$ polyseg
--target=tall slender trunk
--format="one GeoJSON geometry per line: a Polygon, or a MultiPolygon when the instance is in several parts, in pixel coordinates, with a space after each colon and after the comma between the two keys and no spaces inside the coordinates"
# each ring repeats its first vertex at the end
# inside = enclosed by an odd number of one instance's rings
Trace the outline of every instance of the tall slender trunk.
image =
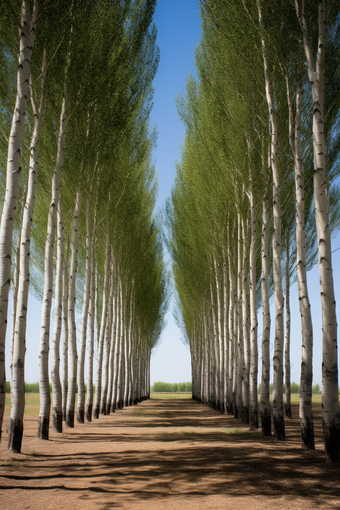
{"type": "Polygon", "coordinates": [[[62,303],[64,254],[64,233],[61,196],[59,193],[59,201],[57,215],[57,237],[58,235],[57,252],[56,285],[55,286],[55,306],[54,333],[52,343],[52,354],[51,373],[52,387],[53,409],[53,425],[54,431],[61,433],[62,431],[62,395],[60,379],[60,342],[62,327],[62,303]]]}
{"type": "MultiPolygon", "coordinates": [[[[6,375],[5,370],[5,346],[7,326],[8,306],[8,299],[10,284],[13,230],[19,187],[19,178],[21,170],[20,163],[20,147],[27,103],[30,62],[31,58],[38,16],[38,0],[33,1],[33,16],[23,0],[21,8],[21,19],[19,32],[20,38],[20,46],[17,73],[17,92],[9,139],[6,178],[6,189],[0,227],[0,440],[1,440],[3,416],[5,407],[6,375]]],[[[21,442],[16,446],[12,444],[11,449],[21,448],[21,442]]],[[[19,435],[23,433],[19,431],[19,435]]]]}
{"type": "MultiPolygon", "coordinates": [[[[338,394],[338,363],[337,326],[332,265],[331,246],[328,212],[326,180],[326,162],[324,128],[324,71],[326,36],[326,0],[319,0],[318,13],[318,49],[315,66],[310,39],[308,22],[305,3],[300,8],[299,1],[295,1],[297,14],[303,35],[303,40],[312,92],[313,100],[313,138],[314,160],[314,201],[319,253],[319,268],[322,316],[323,345],[322,350],[322,396],[323,424],[326,458],[326,462],[340,462],[340,422],[338,394]]],[[[308,385],[307,376],[305,381],[308,385]]]]}
{"type": "MultiPolygon", "coordinates": [[[[118,274],[118,269],[115,275],[117,275],[116,282],[116,315],[115,338],[115,344],[114,357],[113,364],[114,362],[113,377],[112,393],[111,404],[111,409],[113,413],[117,408],[117,402],[118,380],[119,367],[120,345],[120,330],[121,326],[120,315],[121,300],[120,291],[120,286],[118,274]]],[[[139,392],[139,399],[140,397],[140,390],[139,392]]],[[[139,363],[141,358],[139,357],[139,363]]]]}
{"type": "Polygon", "coordinates": [[[243,246],[242,279],[242,316],[243,320],[242,324],[243,332],[243,343],[244,347],[243,352],[242,388],[242,406],[243,410],[242,415],[242,420],[249,425],[249,387],[251,354],[250,349],[250,332],[249,309],[249,301],[248,297],[249,287],[249,265],[247,240],[248,236],[247,229],[248,222],[242,217],[243,246]]]}
{"type": "Polygon", "coordinates": [[[68,324],[69,334],[68,353],[69,357],[68,368],[68,388],[66,410],[66,426],[73,428],[74,426],[74,416],[76,389],[77,371],[77,351],[75,305],[76,295],[76,281],[78,262],[79,225],[79,220],[81,208],[81,202],[82,194],[79,188],[76,194],[76,201],[73,219],[73,227],[71,249],[70,280],[69,281],[69,307],[68,324]]]}
{"type": "Polygon", "coordinates": [[[296,208],[296,230],[297,252],[297,273],[299,304],[301,320],[302,351],[301,360],[300,397],[299,413],[301,426],[302,446],[305,449],[315,449],[313,418],[312,407],[312,387],[313,365],[312,361],[313,353],[313,332],[310,303],[308,292],[306,264],[306,246],[305,231],[304,208],[304,168],[300,142],[301,120],[302,79],[299,75],[297,86],[296,97],[295,132],[293,137],[293,111],[289,95],[289,84],[287,84],[290,119],[291,145],[293,153],[295,166],[296,208]]]}
{"type": "Polygon", "coordinates": [[[86,410],[85,414],[86,416],[86,421],[91,422],[92,420],[93,398],[93,369],[94,347],[95,325],[95,267],[94,256],[95,252],[94,245],[94,235],[92,239],[91,260],[91,290],[90,294],[89,321],[89,333],[88,356],[88,370],[87,387],[86,410]]]}
{"type": "Polygon", "coordinates": [[[244,338],[243,337],[243,312],[242,308],[243,292],[242,272],[243,260],[243,256],[242,247],[243,243],[242,224],[240,214],[238,214],[238,254],[237,297],[237,375],[236,398],[237,418],[242,420],[243,412],[242,385],[243,367],[244,338]]]}
{"type": "Polygon", "coordinates": [[[250,380],[250,414],[249,419],[250,429],[254,430],[258,428],[258,398],[257,389],[258,367],[258,336],[257,332],[258,328],[257,313],[257,290],[256,267],[256,227],[255,204],[252,179],[250,178],[251,185],[249,195],[250,204],[251,224],[250,262],[250,314],[251,318],[250,341],[251,357],[250,380]]]}
{"type": "Polygon", "coordinates": [[[112,329],[111,324],[112,324],[113,312],[114,288],[113,273],[113,264],[112,251],[111,246],[110,251],[110,265],[111,269],[110,271],[109,296],[108,311],[106,321],[105,335],[104,346],[103,359],[102,382],[102,391],[100,405],[100,412],[103,416],[107,414],[107,400],[109,377],[109,365],[111,349],[112,342],[112,338],[111,333],[112,329]]]}
{"type": "Polygon", "coordinates": [[[287,235],[286,254],[286,319],[285,342],[285,413],[288,418],[291,418],[291,391],[290,387],[291,383],[290,372],[290,279],[289,258],[290,254],[289,241],[289,235],[287,235]]]}
{"type": "Polygon", "coordinates": [[[26,197],[23,209],[23,213],[20,237],[20,252],[18,297],[16,309],[16,319],[13,348],[11,390],[11,414],[8,427],[9,438],[8,439],[8,448],[13,451],[20,453],[23,433],[23,418],[25,403],[25,382],[24,375],[26,344],[26,323],[30,276],[30,244],[32,220],[36,191],[37,178],[39,154],[39,143],[45,102],[46,90],[46,80],[47,66],[46,53],[44,50],[42,69],[41,98],[39,110],[32,97],[32,104],[35,116],[33,133],[30,150],[29,177],[26,192],[26,197]]]}
{"type": "Polygon", "coordinates": [[[87,195],[86,206],[86,258],[85,277],[84,294],[82,314],[82,318],[80,340],[80,348],[79,352],[77,376],[78,388],[77,419],[78,423],[84,423],[85,405],[85,378],[84,374],[85,364],[86,342],[87,328],[89,307],[91,279],[91,261],[92,255],[91,251],[92,245],[92,231],[91,208],[91,203],[89,195],[87,195]]]}
{"type": "Polygon", "coordinates": [[[97,420],[99,418],[102,384],[102,376],[103,354],[104,343],[105,339],[106,325],[106,318],[108,306],[108,288],[109,278],[108,278],[110,259],[110,255],[109,232],[107,232],[106,236],[105,269],[104,270],[103,296],[102,315],[101,320],[98,344],[97,365],[97,369],[96,388],[94,409],[93,416],[97,420]]]}
{"type": "Polygon", "coordinates": [[[261,416],[262,434],[265,436],[271,436],[271,422],[270,399],[270,391],[269,387],[270,381],[270,328],[271,322],[269,298],[269,285],[268,281],[269,277],[268,234],[269,217],[270,215],[269,209],[268,190],[266,189],[264,194],[262,206],[262,236],[261,240],[262,268],[261,283],[262,305],[262,320],[263,324],[262,335],[262,359],[261,382],[261,416]]]}
{"type": "MultiPolygon", "coordinates": [[[[66,77],[65,75],[64,90],[61,112],[58,141],[57,156],[52,181],[52,197],[49,209],[48,217],[47,234],[45,246],[45,276],[41,325],[41,331],[39,351],[39,381],[40,403],[40,410],[38,424],[38,438],[48,440],[49,434],[50,398],[48,367],[48,359],[50,338],[50,319],[52,299],[53,279],[53,256],[56,216],[59,199],[61,172],[63,161],[63,156],[65,145],[65,137],[67,118],[67,100],[66,77]]],[[[68,64],[65,73],[67,75],[68,64]]]]}
{"type": "MultiPolygon", "coordinates": [[[[113,389],[114,381],[114,363],[116,348],[116,332],[117,302],[117,298],[116,291],[117,293],[117,288],[114,275],[113,278],[113,294],[112,313],[112,317],[110,327],[111,331],[110,333],[111,339],[111,343],[109,363],[108,388],[107,396],[106,401],[106,414],[110,414],[111,410],[113,389]]],[[[113,261],[113,249],[111,244],[111,249],[112,259],[113,261]]],[[[112,270],[113,276],[114,274],[114,262],[112,266],[112,270]]]]}
{"type": "Polygon", "coordinates": [[[119,298],[120,302],[119,311],[119,347],[117,359],[117,375],[116,392],[116,396],[115,409],[121,409],[121,395],[122,373],[122,369],[123,347],[123,334],[124,329],[123,318],[123,309],[122,288],[122,284],[120,276],[119,279],[119,298]]]}
{"type": "MultiPolygon", "coordinates": [[[[229,321],[228,325],[229,331],[229,354],[228,379],[227,414],[233,414],[233,399],[234,361],[234,347],[235,343],[234,332],[234,277],[233,268],[231,265],[230,248],[228,248],[228,257],[229,277],[230,281],[229,286],[230,286],[229,295],[229,321]]],[[[230,246],[229,243],[228,241],[228,246],[230,246]]]]}
{"type": "Polygon", "coordinates": [[[67,398],[68,376],[68,304],[69,300],[68,289],[68,268],[67,270],[68,263],[65,257],[63,267],[63,295],[62,299],[63,305],[62,304],[63,318],[63,366],[62,389],[62,416],[63,421],[66,421],[66,408],[67,398]]]}
{"type": "MultiPolygon", "coordinates": [[[[281,216],[280,193],[280,178],[278,154],[278,130],[276,113],[273,98],[273,86],[270,78],[268,66],[264,39],[262,39],[262,50],[264,66],[266,97],[268,105],[271,129],[271,164],[273,176],[273,213],[274,221],[273,244],[273,268],[275,311],[275,336],[274,345],[273,368],[274,377],[273,386],[273,413],[274,435],[279,440],[285,440],[285,431],[283,405],[283,341],[284,327],[283,322],[284,304],[281,274],[281,216]]],[[[260,0],[257,1],[259,16],[260,26],[262,26],[262,17],[260,5],[260,0]]]]}
{"type": "Polygon", "coordinates": [[[224,363],[224,412],[227,413],[229,404],[228,399],[229,370],[229,331],[228,327],[230,310],[229,309],[229,294],[227,278],[227,263],[224,248],[223,250],[223,313],[224,317],[223,324],[224,363]]]}

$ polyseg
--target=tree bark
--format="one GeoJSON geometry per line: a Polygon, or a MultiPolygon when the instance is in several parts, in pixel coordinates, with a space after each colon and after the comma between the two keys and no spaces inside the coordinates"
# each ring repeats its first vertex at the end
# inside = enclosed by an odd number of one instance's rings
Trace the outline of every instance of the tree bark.
{"type": "MultiPolygon", "coordinates": [[[[40,342],[39,351],[39,381],[40,403],[40,411],[38,423],[38,438],[48,440],[49,434],[50,398],[48,367],[49,344],[50,328],[50,317],[52,300],[53,278],[53,256],[56,216],[59,197],[61,170],[63,162],[63,156],[65,145],[65,137],[67,118],[67,99],[66,78],[65,76],[64,89],[64,93],[62,103],[58,140],[57,157],[52,180],[52,197],[49,209],[48,219],[47,234],[45,246],[45,276],[42,313],[40,342]]],[[[67,74],[68,65],[67,64],[66,73],[67,74]]]]}
{"type": "MultiPolygon", "coordinates": [[[[20,154],[21,138],[24,124],[28,92],[29,70],[38,16],[38,0],[34,1],[32,15],[24,0],[21,5],[21,17],[19,33],[20,38],[19,42],[20,46],[19,51],[17,74],[17,92],[9,139],[6,175],[6,188],[0,226],[0,352],[0,442],[1,440],[3,416],[5,407],[6,377],[5,368],[5,349],[8,309],[8,298],[10,286],[11,259],[12,253],[13,231],[19,186],[19,178],[21,170],[20,163],[20,154]]],[[[22,438],[21,423],[10,423],[10,433],[22,438]]],[[[11,444],[10,448],[14,451],[21,451],[21,439],[19,444],[11,444]]]]}
{"type": "Polygon", "coordinates": [[[78,392],[77,415],[77,419],[78,423],[84,423],[85,413],[85,378],[84,374],[85,364],[86,341],[90,295],[91,277],[91,261],[92,255],[91,251],[92,245],[92,231],[91,208],[91,204],[89,195],[87,195],[86,206],[86,256],[85,279],[83,304],[80,340],[80,346],[78,362],[77,378],[78,382],[78,392]]]}
{"type": "Polygon", "coordinates": [[[314,161],[314,194],[315,212],[319,252],[319,268],[322,316],[322,330],[323,334],[322,349],[322,395],[323,423],[326,459],[327,462],[340,462],[340,422],[338,394],[338,367],[337,326],[331,251],[331,244],[328,215],[326,179],[326,162],[324,128],[324,70],[326,35],[326,0],[320,0],[318,8],[318,52],[315,66],[312,52],[307,15],[304,2],[300,3],[295,0],[296,10],[303,36],[303,42],[307,61],[309,78],[311,85],[313,100],[313,139],[314,161]]]}
{"type": "Polygon", "coordinates": [[[66,426],[72,428],[74,427],[74,416],[76,391],[77,369],[77,356],[76,325],[75,313],[76,287],[76,281],[78,262],[79,225],[79,221],[81,208],[81,202],[82,194],[79,188],[76,194],[76,201],[73,219],[73,227],[71,249],[70,278],[69,281],[69,303],[68,326],[69,331],[68,354],[68,388],[66,410],[66,426]]]}

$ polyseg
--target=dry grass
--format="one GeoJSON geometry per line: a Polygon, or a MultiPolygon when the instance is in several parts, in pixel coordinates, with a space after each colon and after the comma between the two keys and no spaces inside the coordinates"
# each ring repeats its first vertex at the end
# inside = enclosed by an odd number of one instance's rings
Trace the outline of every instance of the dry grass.
{"type": "Polygon", "coordinates": [[[183,393],[179,392],[169,393],[164,392],[162,393],[151,393],[150,395],[150,399],[192,399],[192,393],[183,393]]]}

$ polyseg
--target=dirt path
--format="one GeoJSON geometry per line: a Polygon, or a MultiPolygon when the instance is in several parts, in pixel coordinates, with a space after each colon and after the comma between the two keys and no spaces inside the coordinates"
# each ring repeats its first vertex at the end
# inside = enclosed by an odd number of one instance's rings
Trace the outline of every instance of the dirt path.
{"type": "Polygon", "coordinates": [[[0,449],[0,506],[1,510],[42,509],[146,509],[188,509],[192,510],[221,509],[245,510],[260,509],[340,509],[339,467],[325,464],[322,444],[320,415],[317,430],[317,449],[314,453],[301,451],[296,405],[293,410],[293,420],[287,422],[287,441],[283,443],[262,439],[260,433],[251,434],[234,420],[190,400],[151,400],[100,419],[92,424],[78,425],[59,436],[52,432],[50,442],[36,439],[37,415],[26,418],[22,455],[14,455],[7,451],[7,436],[4,432],[0,449]]]}

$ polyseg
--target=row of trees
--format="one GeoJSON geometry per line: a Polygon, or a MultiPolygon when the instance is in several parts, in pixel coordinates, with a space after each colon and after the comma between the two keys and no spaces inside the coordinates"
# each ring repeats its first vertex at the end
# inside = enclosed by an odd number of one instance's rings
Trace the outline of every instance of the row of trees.
{"type": "Polygon", "coordinates": [[[253,429],[258,427],[257,381],[258,377],[258,307],[263,309],[261,390],[261,420],[263,434],[270,435],[272,418],[275,438],[285,440],[284,414],[290,417],[290,302],[289,289],[293,279],[297,278],[301,318],[302,346],[300,397],[300,416],[303,448],[314,449],[312,402],[312,356],[313,334],[307,283],[307,269],[319,259],[323,330],[322,382],[323,420],[327,461],[340,461],[340,428],[338,394],[337,334],[330,235],[338,227],[339,213],[338,189],[336,181],[339,171],[339,106],[340,102],[339,45],[339,3],[333,1],[317,0],[306,2],[302,0],[270,2],[266,0],[248,1],[201,0],[202,38],[196,52],[198,83],[190,76],[187,81],[186,98],[177,97],[178,111],[186,127],[186,136],[171,200],[167,205],[167,220],[176,286],[179,298],[177,318],[181,323],[191,350],[194,397],[242,419],[253,429]],[[273,359],[273,403],[269,401],[271,319],[269,301],[272,294],[275,302],[275,335],[273,359]],[[284,300],[286,304],[286,324],[284,328],[284,300]],[[282,388],[285,381],[285,409],[282,388]]]}
{"type": "Polygon", "coordinates": [[[52,3],[44,0],[3,1],[0,8],[2,47],[0,55],[1,92],[1,182],[3,197],[0,234],[0,435],[5,403],[5,343],[10,285],[13,281],[13,309],[11,339],[11,413],[8,428],[10,450],[21,451],[25,397],[24,377],[28,294],[31,289],[42,301],[41,333],[39,355],[40,410],[37,437],[48,440],[50,410],[49,361],[51,349],[51,375],[53,394],[53,427],[61,433],[63,418],[69,427],[74,427],[76,383],[78,387],[77,419],[81,423],[98,417],[147,397],[150,391],[149,371],[151,350],[157,341],[163,324],[166,284],[158,226],[153,214],[157,184],[151,158],[156,135],[148,128],[152,97],[152,82],[159,60],[155,27],[152,23],[156,0],[136,0],[132,2],[80,1],[52,3]],[[97,358],[95,399],[93,393],[93,372],[94,350],[97,358]],[[54,332],[50,339],[52,297],[55,301],[54,332]],[[76,304],[81,317],[81,331],[78,339],[76,328],[76,304]],[[88,356],[87,396],[85,408],[85,356],[88,356]],[[63,374],[60,376],[60,346],[63,333],[63,374]]]}

